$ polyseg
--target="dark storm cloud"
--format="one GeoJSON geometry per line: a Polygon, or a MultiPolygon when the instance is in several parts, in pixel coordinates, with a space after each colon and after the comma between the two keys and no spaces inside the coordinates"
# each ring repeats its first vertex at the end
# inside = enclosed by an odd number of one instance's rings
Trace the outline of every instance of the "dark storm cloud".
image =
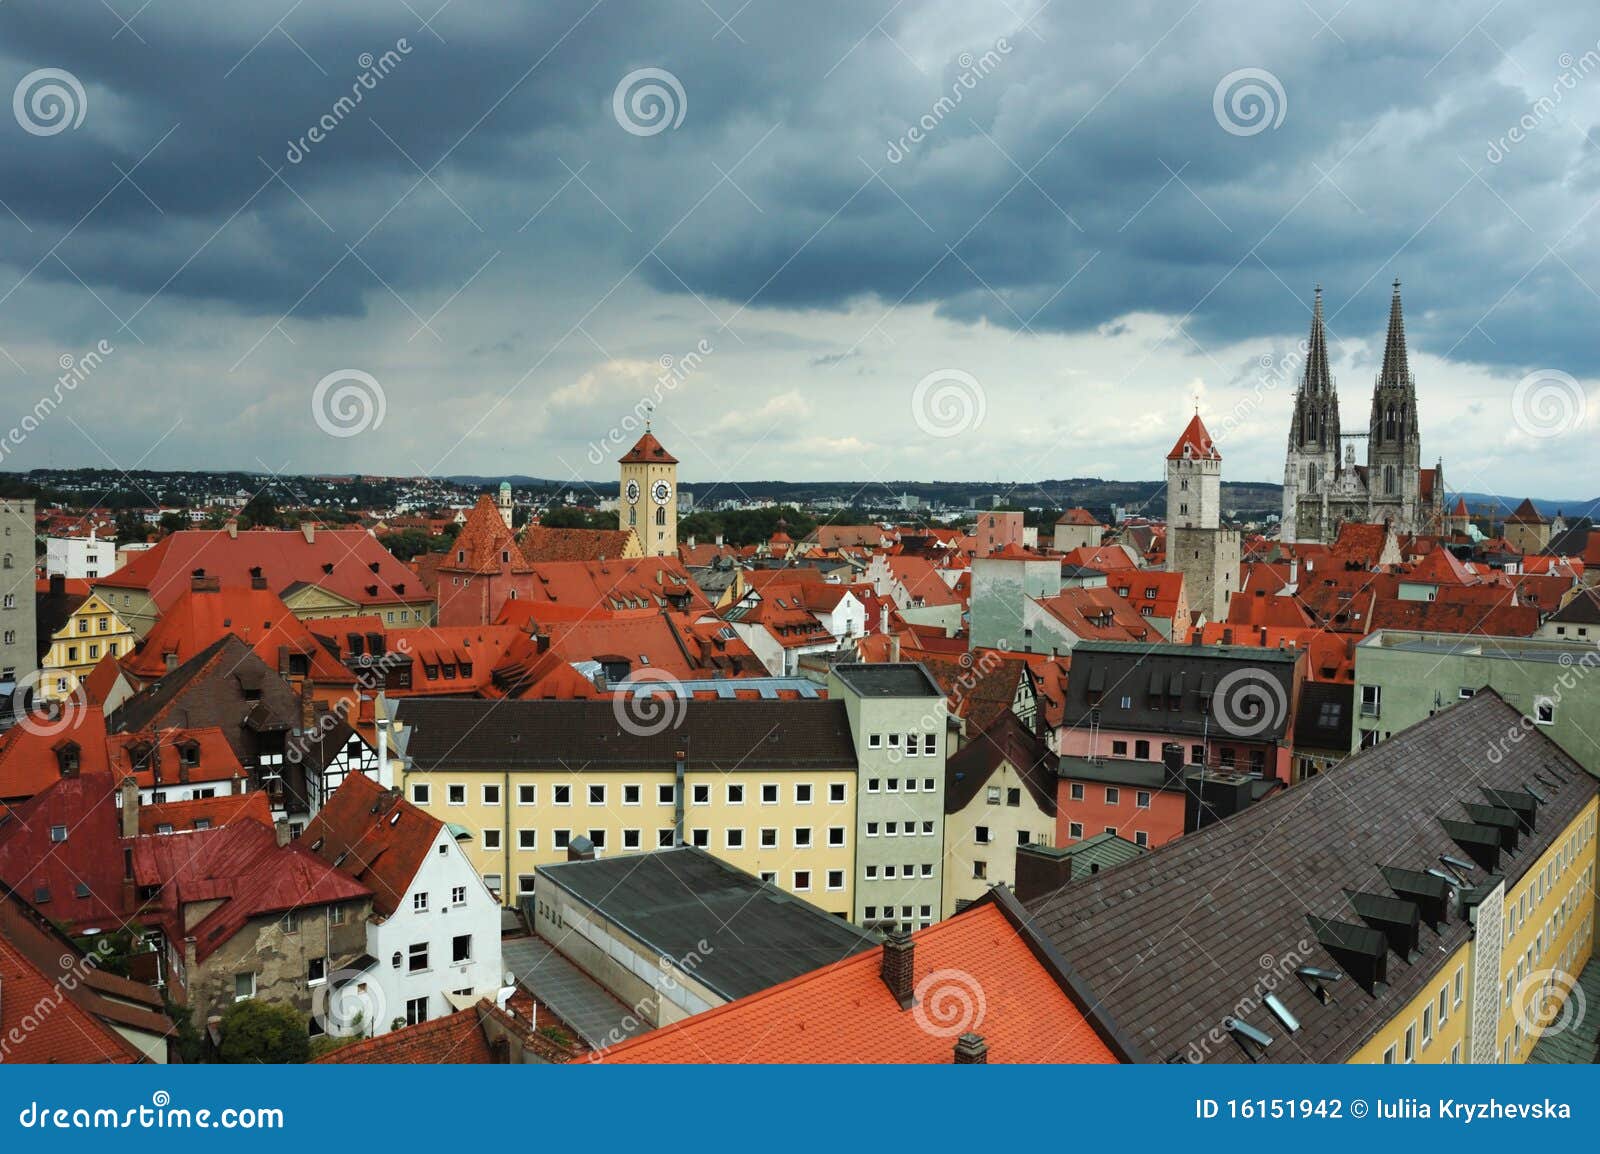
{"type": "Polygon", "coordinates": [[[1561,73],[1556,47],[1582,56],[1600,33],[1582,8],[1539,10],[1551,49],[1512,83],[1500,48],[1534,36],[1522,14],[1437,9],[1411,16],[1387,4],[1355,2],[1321,25],[1309,8],[1262,16],[1255,4],[1036,5],[752,3],[724,29],[705,5],[618,2],[446,7],[430,29],[397,0],[354,5],[155,4],[123,31],[109,11],[33,2],[0,7],[0,70],[9,87],[34,67],[65,67],[85,83],[92,107],[83,128],[42,139],[0,121],[0,235],[12,277],[119,291],[137,302],[163,296],[300,319],[361,315],[374,296],[456,288],[497,251],[525,270],[530,302],[557,295],[574,261],[609,283],[633,269],[657,290],[716,300],[719,308],[837,308],[855,301],[934,303],[946,316],[1014,329],[1085,331],[1141,310],[1181,318],[1187,339],[1204,344],[1300,329],[1314,280],[1326,284],[1335,335],[1367,341],[1382,325],[1390,277],[1411,281],[1412,335],[1423,349],[1498,364],[1555,363],[1579,373],[1596,369],[1593,229],[1578,227],[1600,172],[1587,132],[1600,76],[1589,77],[1497,164],[1484,155],[1561,73]],[[623,133],[612,116],[612,89],[626,71],[667,68],[688,94],[683,125],[651,137],[623,133]],[[1214,118],[1213,91],[1226,73],[1265,69],[1286,94],[1282,125],[1232,136],[1214,118]],[[410,50],[319,143],[304,138],[356,84],[363,52],[380,55],[403,39],[410,50]]]}

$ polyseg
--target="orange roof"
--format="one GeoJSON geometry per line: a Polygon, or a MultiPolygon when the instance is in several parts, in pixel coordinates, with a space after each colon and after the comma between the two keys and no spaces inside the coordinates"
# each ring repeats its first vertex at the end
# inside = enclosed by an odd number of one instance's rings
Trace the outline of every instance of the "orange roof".
{"type": "Polygon", "coordinates": [[[491,1064],[493,1057],[475,1007],[463,1010],[342,1047],[314,1061],[325,1064],[387,1064],[402,1065],[491,1064]]]}
{"type": "MultiPolygon", "coordinates": [[[[9,917],[0,933],[0,986],[5,992],[0,1004],[0,1039],[7,1039],[5,1061],[22,1063],[125,1064],[141,1061],[138,1051],[110,1025],[78,1005],[78,996],[63,996],[62,972],[51,974],[33,960],[37,956],[66,960],[73,956],[41,929],[9,917]]],[[[63,972],[94,971],[92,964],[74,961],[63,972]]],[[[76,991],[76,984],[64,988],[76,991]]]]}
{"type": "Polygon", "coordinates": [[[527,572],[528,565],[511,529],[507,526],[493,498],[486,494],[480,497],[450,547],[431,568],[457,573],[498,573],[508,568],[513,572],[527,572]]]}
{"type": "Polygon", "coordinates": [[[603,1062],[634,1064],[715,1063],[897,1063],[950,1064],[957,1035],[966,1032],[982,1035],[991,1063],[1113,1063],[1115,1056],[996,903],[986,902],[914,934],[914,981],[919,1000],[912,1009],[902,1010],[880,976],[881,946],[619,1045],[603,1055],[603,1062]]]}
{"type": "Polygon", "coordinates": [[[549,528],[531,524],[525,529],[521,543],[522,554],[530,562],[567,561],[595,561],[622,556],[634,534],[632,530],[616,529],[549,528]]]}
{"type": "Polygon", "coordinates": [[[1197,411],[1167,456],[1168,460],[1191,458],[1198,458],[1221,461],[1221,455],[1197,411]]]}
{"type": "Polygon", "coordinates": [[[688,609],[709,610],[710,603],[679,560],[659,556],[599,561],[542,562],[528,567],[534,578],[529,596],[505,603],[498,620],[524,627],[535,611],[531,606],[552,602],[585,610],[601,609],[662,608],[674,601],[683,601],[688,609]]]}
{"type": "Polygon", "coordinates": [[[635,463],[677,464],[677,459],[669,454],[648,429],[630,451],[618,460],[620,464],[635,463]]]}
{"type": "Polygon", "coordinates": [[[168,832],[181,832],[225,826],[229,821],[255,821],[270,828],[274,825],[267,792],[258,790],[244,795],[196,799],[185,801],[143,805],[139,810],[140,834],[157,834],[163,825],[171,828],[168,832]]]}
{"type": "Polygon", "coordinates": [[[1549,519],[1542,515],[1527,497],[1521,503],[1505,520],[1505,524],[1530,524],[1541,525],[1550,523],[1549,519]]]}
{"type": "Polygon", "coordinates": [[[1100,527],[1099,519],[1082,507],[1074,507],[1065,511],[1056,521],[1056,525],[1074,525],[1086,527],[1100,527]]]}
{"type": "Polygon", "coordinates": [[[219,589],[187,590],[166,608],[144,639],[124,661],[123,668],[131,676],[146,681],[160,679],[168,670],[167,656],[172,655],[179,666],[230,633],[249,645],[271,669],[280,670],[279,649],[307,658],[309,671],[319,684],[351,684],[355,677],[325,649],[276,594],[266,589],[232,586],[219,589]]]}
{"type": "Polygon", "coordinates": [[[1080,639],[1115,641],[1148,639],[1154,631],[1127,601],[1108,588],[1069,588],[1052,597],[1037,599],[1040,605],[1080,639]]]}
{"type": "Polygon", "coordinates": [[[1108,573],[1117,570],[1139,568],[1137,562],[1130,556],[1126,547],[1116,544],[1108,544],[1092,547],[1081,547],[1067,552],[1061,555],[1062,563],[1099,570],[1108,573]]]}
{"type": "Polygon", "coordinates": [[[386,918],[393,913],[431,851],[443,824],[401,797],[398,791],[387,791],[364,773],[351,773],[307,826],[300,841],[331,866],[336,866],[373,889],[373,913],[386,918]]]}

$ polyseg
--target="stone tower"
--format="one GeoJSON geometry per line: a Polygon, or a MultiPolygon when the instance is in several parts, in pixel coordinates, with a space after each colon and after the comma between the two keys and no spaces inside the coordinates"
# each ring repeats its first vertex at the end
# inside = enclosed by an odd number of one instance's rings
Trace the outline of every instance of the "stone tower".
{"type": "Polygon", "coordinates": [[[1212,622],[1225,620],[1229,598],[1238,585],[1241,549],[1239,532],[1221,528],[1221,455],[1197,412],[1167,457],[1167,570],[1183,572],[1188,604],[1212,622]]]}
{"type": "Polygon", "coordinates": [[[1417,418],[1415,383],[1409,371],[1400,293],[1400,281],[1395,279],[1382,367],[1374,388],[1368,442],[1367,476],[1371,522],[1387,522],[1402,532],[1421,525],[1420,446],[1417,418]]]}
{"type": "Polygon", "coordinates": [[[1294,414],[1289,434],[1284,483],[1281,539],[1285,542],[1326,540],[1328,533],[1325,494],[1340,468],[1340,424],[1337,392],[1328,364],[1320,285],[1316,286],[1313,313],[1303,374],[1296,393],[1294,414]]]}
{"type": "Polygon", "coordinates": [[[514,528],[513,521],[513,502],[512,487],[509,482],[502,482],[499,487],[497,502],[497,507],[505,524],[508,529],[514,528]]]}
{"type": "Polygon", "coordinates": [[[677,459],[670,455],[646,426],[646,431],[632,449],[620,459],[619,528],[635,529],[645,556],[677,557],[677,459]]]}

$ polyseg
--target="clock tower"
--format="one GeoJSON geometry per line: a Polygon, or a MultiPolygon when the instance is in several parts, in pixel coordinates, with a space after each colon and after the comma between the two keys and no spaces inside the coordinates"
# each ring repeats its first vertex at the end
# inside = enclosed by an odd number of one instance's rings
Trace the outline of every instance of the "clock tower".
{"type": "Polygon", "coordinates": [[[646,556],[677,557],[677,459],[668,453],[650,431],[648,425],[645,433],[629,452],[620,459],[619,528],[635,530],[646,556]]]}

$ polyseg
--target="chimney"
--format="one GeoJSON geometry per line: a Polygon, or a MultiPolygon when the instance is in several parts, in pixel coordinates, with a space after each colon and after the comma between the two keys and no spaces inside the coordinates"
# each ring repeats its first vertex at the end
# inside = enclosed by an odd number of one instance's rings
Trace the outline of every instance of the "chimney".
{"type": "Polygon", "coordinates": [[[121,810],[121,836],[125,838],[137,837],[139,830],[140,796],[136,778],[132,775],[127,775],[120,782],[121,810]]]}
{"type": "Polygon", "coordinates": [[[988,1048],[983,1036],[973,1033],[963,1033],[957,1040],[954,1047],[954,1064],[988,1064],[988,1048]]]}
{"type": "Polygon", "coordinates": [[[1169,742],[1162,745],[1162,760],[1164,768],[1164,784],[1169,787],[1181,785],[1184,777],[1185,765],[1185,752],[1182,745],[1174,742],[1169,742]]]}
{"type": "Polygon", "coordinates": [[[719,548],[723,547],[724,543],[724,535],[719,532],[715,537],[715,545],[719,548]]]}
{"type": "Polygon", "coordinates": [[[60,598],[65,596],[65,582],[66,578],[64,574],[52,574],[49,578],[49,595],[53,598],[60,598]]]}
{"type": "Polygon", "coordinates": [[[316,527],[314,522],[307,521],[301,523],[300,529],[305,540],[308,544],[314,543],[315,539],[316,527]]]}
{"type": "Polygon", "coordinates": [[[175,671],[178,667],[179,663],[177,653],[170,651],[164,654],[164,661],[165,671],[169,673],[175,671]]]}
{"type": "Polygon", "coordinates": [[[255,590],[265,590],[268,586],[261,566],[255,566],[250,569],[250,587],[255,590]]]}
{"type": "Polygon", "coordinates": [[[230,539],[237,539],[239,531],[239,525],[236,518],[229,518],[225,525],[225,527],[230,539]]]}
{"type": "Polygon", "coordinates": [[[313,695],[313,686],[312,679],[308,676],[302,681],[300,697],[300,718],[301,732],[306,735],[315,732],[317,725],[317,704],[313,695]]]}
{"type": "Polygon", "coordinates": [[[274,833],[277,846],[281,848],[287,846],[291,839],[289,826],[287,820],[279,820],[274,823],[274,833]]]}
{"type": "Polygon", "coordinates": [[[1224,627],[1222,638],[1222,645],[1233,645],[1233,629],[1224,627]]]}
{"type": "Polygon", "coordinates": [[[888,934],[882,949],[880,975],[890,993],[897,1001],[902,1010],[911,1008],[915,1001],[914,992],[914,943],[910,934],[898,932],[888,934]]]}
{"type": "Polygon", "coordinates": [[[1191,632],[1190,645],[1197,647],[1202,646],[1203,636],[1201,631],[1197,629],[1191,632]]]}
{"type": "Polygon", "coordinates": [[[900,661],[901,653],[901,644],[898,635],[891,634],[890,639],[890,648],[889,661],[897,663],[900,661]]]}
{"type": "Polygon", "coordinates": [[[692,533],[687,540],[687,547],[692,550],[696,547],[696,537],[692,533]]]}
{"type": "Polygon", "coordinates": [[[536,653],[542,654],[548,651],[550,643],[550,638],[548,634],[544,633],[536,633],[533,638],[535,645],[536,653]]]}

